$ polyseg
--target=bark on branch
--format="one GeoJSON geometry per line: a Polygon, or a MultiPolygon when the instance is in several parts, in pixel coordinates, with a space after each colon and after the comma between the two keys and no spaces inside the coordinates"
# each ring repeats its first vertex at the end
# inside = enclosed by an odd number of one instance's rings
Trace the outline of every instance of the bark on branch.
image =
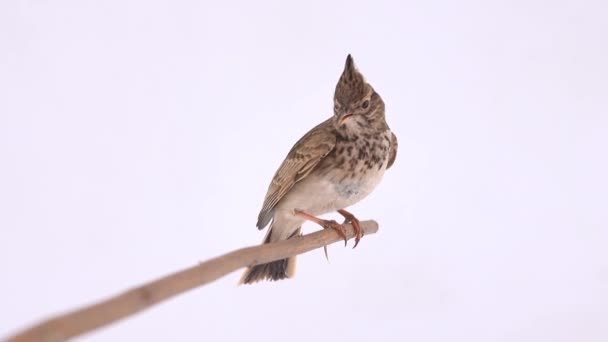
{"type": "MultiPolygon", "coordinates": [[[[323,230],[314,233],[275,243],[240,249],[201,263],[197,265],[174,273],[137,287],[105,300],[43,321],[7,339],[6,342],[44,341],[49,342],[64,341],[117,321],[146,309],[160,302],[197,287],[204,285],[241,268],[269,262],[304,253],[338,241],[343,241],[334,230],[323,230]]],[[[360,223],[366,235],[377,233],[378,226],[375,221],[364,221],[360,223]]],[[[350,239],[355,235],[351,224],[345,226],[347,237],[350,239]]]]}

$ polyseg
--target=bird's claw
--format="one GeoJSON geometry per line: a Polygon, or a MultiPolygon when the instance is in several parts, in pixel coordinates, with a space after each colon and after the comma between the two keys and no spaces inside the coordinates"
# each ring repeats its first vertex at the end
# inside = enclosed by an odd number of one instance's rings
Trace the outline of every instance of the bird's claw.
{"type": "Polygon", "coordinates": [[[362,229],[358,220],[356,219],[355,219],[350,223],[352,224],[355,231],[355,243],[353,247],[353,249],[357,246],[361,239],[364,235],[363,229],[362,229]]]}
{"type": "Polygon", "coordinates": [[[357,246],[361,239],[364,235],[364,231],[361,227],[360,222],[355,216],[343,210],[342,210],[338,212],[343,215],[345,219],[343,224],[347,224],[348,223],[352,224],[355,234],[355,243],[353,247],[353,249],[357,246]]]}
{"type": "Polygon", "coordinates": [[[347,238],[345,229],[343,225],[338,223],[334,220],[324,220],[321,224],[324,229],[332,229],[336,231],[340,237],[344,239],[345,243],[345,247],[347,244],[347,238]]]}

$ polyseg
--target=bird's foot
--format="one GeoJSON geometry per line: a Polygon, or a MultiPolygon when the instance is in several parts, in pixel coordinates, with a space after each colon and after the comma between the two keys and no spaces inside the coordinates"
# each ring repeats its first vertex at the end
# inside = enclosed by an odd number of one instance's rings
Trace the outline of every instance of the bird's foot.
{"type": "Polygon", "coordinates": [[[300,210],[294,210],[295,215],[299,216],[305,219],[318,224],[325,229],[332,229],[336,231],[340,237],[344,239],[346,247],[347,240],[346,231],[343,225],[338,223],[334,220],[327,220],[318,218],[312,215],[306,213],[300,210]]]}
{"type": "Polygon", "coordinates": [[[345,243],[345,247],[347,244],[347,240],[346,231],[343,225],[338,223],[334,220],[322,220],[321,225],[324,229],[332,229],[336,231],[340,237],[344,239],[345,243]]]}
{"type": "Polygon", "coordinates": [[[344,224],[349,223],[351,223],[355,232],[355,243],[353,247],[353,249],[357,246],[359,242],[364,235],[364,231],[361,227],[360,222],[354,215],[347,211],[343,209],[338,210],[338,212],[345,218],[344,223],[344,224]]]}

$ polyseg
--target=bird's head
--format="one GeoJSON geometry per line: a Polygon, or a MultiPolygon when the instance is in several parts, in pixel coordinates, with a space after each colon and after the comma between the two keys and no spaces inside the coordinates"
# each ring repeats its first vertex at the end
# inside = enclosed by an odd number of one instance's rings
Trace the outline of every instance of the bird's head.
{"type": "Polygon", "coordinates": [[[384,122],[384,103],[380,97],[357,69],[355,65],[352,57],[348,54],[345,65],[344,70],[336,86],[334,97],[334,114],[333,121],[335,127],[341,130],[356,131],[364,127],[371,126],[376,122],[384,122]]]}

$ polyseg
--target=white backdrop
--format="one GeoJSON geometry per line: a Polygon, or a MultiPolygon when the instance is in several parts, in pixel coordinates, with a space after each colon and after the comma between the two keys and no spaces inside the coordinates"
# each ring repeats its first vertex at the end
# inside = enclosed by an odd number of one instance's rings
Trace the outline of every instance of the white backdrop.
{"type": "Polygon", "coordinates": [[[129,287],[239,247],[260,243],[264,235],[254,225],[270,178],[294,142],[310,128],[331,115],[333,90],[348,52],[387,104],[387,120],[401,141],[397,161],[373,195],[351,209],[362,219],[375,218],[381,226],[379,234],[364,238],[356,251],[332,245],[329,265],[320,250],[300,257],[296,280],[237,288],[237,273],[81,339],[85,341],[224,341],[245,340],[457,341],[608,341],[608,40],[607,5],[604,1],[478,1],[310,2],[298,6],[282,2],[128,1],[10,1],[0,1],[0,337],[46,316],[112,295],[129,287]]]}

